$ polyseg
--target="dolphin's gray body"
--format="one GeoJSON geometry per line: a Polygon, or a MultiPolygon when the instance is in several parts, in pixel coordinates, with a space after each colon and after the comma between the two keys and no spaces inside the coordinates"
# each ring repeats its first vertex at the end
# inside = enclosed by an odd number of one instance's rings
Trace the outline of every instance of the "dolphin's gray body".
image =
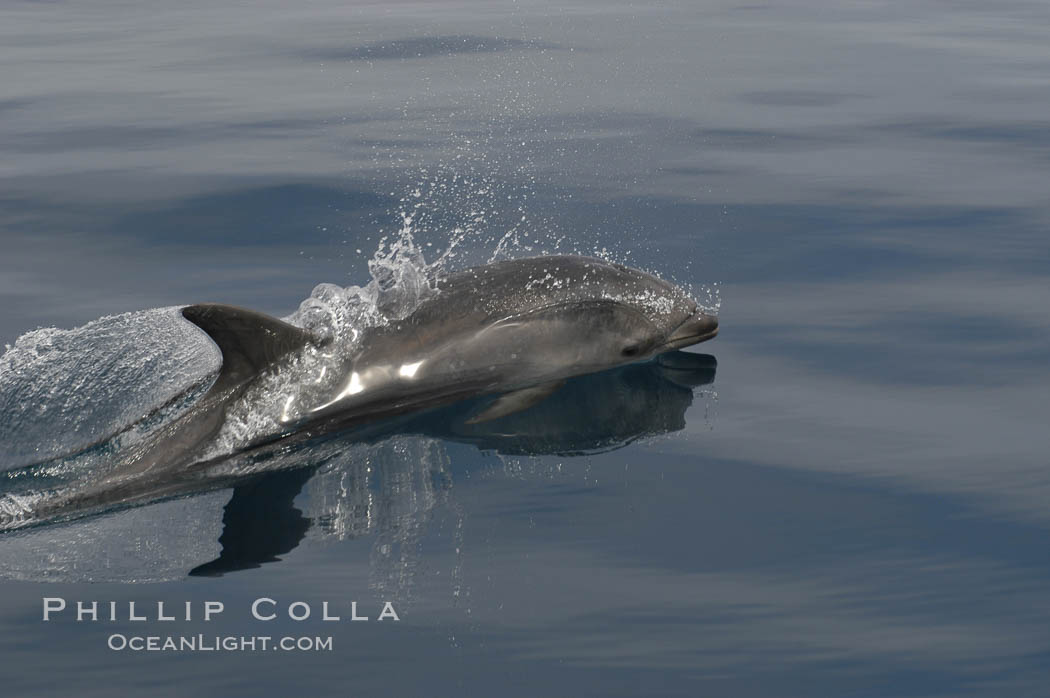
{"type": "Polygon", "coordinates": [[[480,419],[492,417],[528,405],[565,378],[604,370],[708,339],[717,333],[717,318],[703,313],[681,289],[643,272],[588,257],[552,256],[496,263],[451,275],[439,283],[439,292],[405,319],[371,331],[361,343],[361,351],[344,359],[338,373],[346,377],[331,395],[313,398],[315,404],[299,406],[308,412],[307,422],[356,420],[364,417],[393,414],[482,394],[516,391],[480,419]]]}
{"type": "MultiPolygon", "coordinates": [[[[572,256],[551,256],[495,263],[448,275],[437,282],[437,291],[404,319],[367,330],[352,354],[337,358],[333,369],[339,378],[327,392],[273,397],[303,402],[283,432],[267,440],[283,442],[486,394],[503,394],[493,404],[467,421],[477,423],[523,410],[555,391],[565,379],[643,360],[711,338],[717,333],[717,318],[703,313],[684,291],[647,273],[596,259],[572,256]]],[[[207,474],[205,455],[225,421],[228,409],[269,373],[280,370],[299,351],[316,342],[308,332],[263,314],[230,306],[205,304],[185,307],[182,315],[205,331],[222,351],[222,368],[214,384],[195,405],[126,456],[100,481],[35,513],[34,520],[74,516],[87,510],[139,503],[199,488],[203,480],[222,487],[224,480],[207,474]]]]}

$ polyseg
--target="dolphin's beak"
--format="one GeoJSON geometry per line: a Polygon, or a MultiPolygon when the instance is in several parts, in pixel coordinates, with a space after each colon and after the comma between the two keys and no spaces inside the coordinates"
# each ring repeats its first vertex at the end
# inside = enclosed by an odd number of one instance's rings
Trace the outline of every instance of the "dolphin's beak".
{"type": "Polygon", "coordinates": [[[663,347],[665,351],[693,345],[710,339],[718,334],[718,320],[716,316],[707,315],[698,310],[694,315],[682,323],[667,339],[663,347]]]}

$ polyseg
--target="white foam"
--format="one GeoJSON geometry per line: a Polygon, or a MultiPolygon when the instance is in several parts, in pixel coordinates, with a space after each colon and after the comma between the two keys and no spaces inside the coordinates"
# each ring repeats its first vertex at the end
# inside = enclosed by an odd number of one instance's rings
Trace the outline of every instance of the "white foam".
{"type": "Polygon", "coordinates": [[[117,432],[151,414],[218,370],[220,358],[210,341],[181,317],[177,308],[162,308],[102,318],[70,331],[55,328],[39,329],[21,336],[0,358],[0,440],[5,446],[0,452],[0,470],[9,470],[59,457],[104,441],[117,432]]]}

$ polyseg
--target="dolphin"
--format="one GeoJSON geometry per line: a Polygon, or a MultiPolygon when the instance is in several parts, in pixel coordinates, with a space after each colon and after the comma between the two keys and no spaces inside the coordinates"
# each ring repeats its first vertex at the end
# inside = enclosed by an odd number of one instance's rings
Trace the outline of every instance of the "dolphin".
{"type": "MultiPolygon", "coordinates": [[[[291,443],[354,426],[485,395],[498,396],[465,422],[478,424],[528,409],[558,390],[567,379],[641,361],[713,338],[718,332],[718,318],[702,310],[683,289],[645,272],[595,258],[575,256],[548,256],[498,262],[453,273],[437,280],[435,290],[406,317],[367,329],[345,355],[303,329],[259,312],[213,303],[185,306],[181,315],[207,333],[223,354],[220,372],[211,387],[191,408],[123,456],[100,480],[29,514],[35,520],[73,517],[101,507],[127,506],[183,493],[208,480],[213,488],[227,485],[236,475],[214,477],[206,472],[217,460],[206,456],[226,420],[228,410],[267,378],[289,367],[308,347],[333,352],[331,370],[338,379],[323,390],[305,390],[275,397],[296,408],[279,432],[247,444],[244,452],[291,443]]],[[[17,527],[19,521],[7,521],[4,528],[17,527]]]]}

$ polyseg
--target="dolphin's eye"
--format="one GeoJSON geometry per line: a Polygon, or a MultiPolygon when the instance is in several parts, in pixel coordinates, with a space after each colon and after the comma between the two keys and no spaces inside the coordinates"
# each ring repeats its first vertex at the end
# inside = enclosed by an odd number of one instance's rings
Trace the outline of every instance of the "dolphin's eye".
{"type": "Polygon", "coordinates": [[[622,355],[628,357],[636,356],[639,352],[640,348],[638,345],[633,344],[625,347],[622,351],[622,355]]]}

